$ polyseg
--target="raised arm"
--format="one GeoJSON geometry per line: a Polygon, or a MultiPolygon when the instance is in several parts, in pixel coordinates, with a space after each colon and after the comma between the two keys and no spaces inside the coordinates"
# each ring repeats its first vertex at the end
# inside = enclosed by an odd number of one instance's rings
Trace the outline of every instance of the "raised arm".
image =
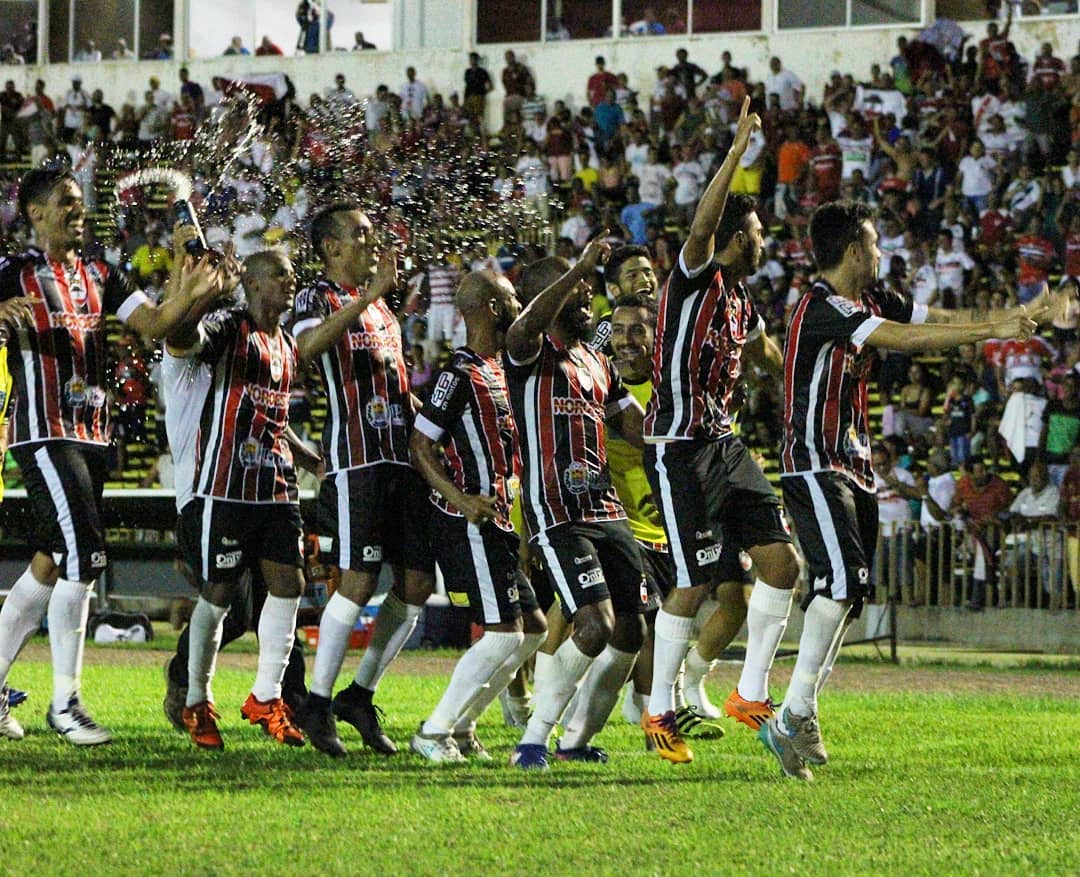
{"type": "Polygon", "coordinates": [[[157,305],[147,302],[139,306],[127,319],[126,323],[145,339],[166,338],[171,346],[187,348],[196,342],[198,321],[223,291],[235,287],[237,278],[235,265],[227,260],[214,267],[211,254],[207,253],[197,263],[184,267],[178,292],[157,305]]]}
{"type": "Polygon", "coordinates": [[[519,363],[528,362],[536,356],[543,342],[543,335],[552,325],[581,280],[591,279],[597,267],[607,261],[611,246],[603,241],[610,231],[605,230],[588,244],[577,264],[536,296],[521,313],[507,332],[506,339],[507,352],[512,360],[519,363]]]}
{"type": "Polygon", "coordinates": [[[697,207],[687,240],[683,249],[683,258],[686,270],[692,272],[711,261],[714,254],[714,237],[723,214],[731,182],[739,162],[746,150],[752,133],[762,125],[757,113],[750,113],[750,100],[748,95],[743,102],[733,143],[724,161],[704,192],[697,207]]]}
{"type": "Polygon", "coordinates": [[[395,289],[398,283],[397,266],[397,251],[392,249],[381,257],[375,276],[366,289],[347,305],[315,325],[303,331],[295,338],[301,361],[310,362],[334,346],[355,322],[369,305],[395,289]]]}

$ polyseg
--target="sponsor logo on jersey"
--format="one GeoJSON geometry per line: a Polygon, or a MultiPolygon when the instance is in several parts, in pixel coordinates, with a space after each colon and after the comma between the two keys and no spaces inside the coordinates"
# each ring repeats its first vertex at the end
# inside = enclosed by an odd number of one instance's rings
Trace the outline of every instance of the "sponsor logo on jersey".
{"type": "Polygon", "coordinates": [[[393,354],[401,350],[401,339],[397,335],[387,332],[374,332],[357,331],[348,333],[347,337],[350,350],[387,350],[393,354]]]}
{"type": "Polygon", "coordinates": [[[590,555],[580,556],[575,556],[574,561],[575,565],[581,565],[590,562],[593,558],[591,554],[590,555]]]}
{"type": "Polygon", "coordinates": [[[96,551],[91,553],[90,558],[90,564],[93,569],[104,569],[107,565],[107,553],[104,551],[96,551]]]}
{"type": "Polygon", "coordinates": [[[383,555],[382,546],[365,545],[362,550],[362,560],[365,562],[381,562],[383,555]]]}
{"type": "Polygon", "coordinates": [[[589,400],[561,397],[553,397],[552,402],[552,411],[553,415],[572,416],[584,416],[599,420],[604,420],[604,411],[603,407],[589,400]]]}
{"type": "Polygon", "coordinates": [[[262,464],[263,456],[263,449],[259,441],[253,437],[250,436],[240,444],[238,452],[238,457],[243,467],[246,468],[258,467],[262,464]]]}
{"type": "Polygon", "coordinates": [[[270,370],[271,376],[274,381],[280,381],[283,373],[283,359],[279,350],[275,350],[271,352],[270,361],[270,370]]]}
{"type": "Polygon", "coordinates": [[[519,602],[519,591],[516,584],[511,584],[507,589],[507,596],[510,602],[513,603],[519,602]]]}
{"type": "Polygon", "coordinates": [[[439,377],[431,393],[430,402],[434,407],[440,408],[444,408],[452,395],[459,382],[458,376],[450,372],[442,372],[439,377]]]}
{"type": "Polygon", "coordinates": [[[375,395],[366,403],[365,410],[365,416],[369,424],[375,429],[379,430],[386,429],[390,422],[390,407],[386,399],[381,396],[375,395]]]}
{"type": "Polygon", "coordinates": [[[603,570],[599,567],[594,568],[583,572],[578,575],[578,584],[586,588],[596,586],[604,583],[604,577],[603,570]]]}
{"type": "Polygon", "coordinates": [[[869,570],[865,567],[860,567],[857,573],[858,579],[860,583],[865,585],[868,581],[869,575],[869,570]]]}
{"type": "Polygon", "coordinates": [[[830,295],[825,299],[829,304],[841,314],[845,317],[851,317],[865,312],[858,304],[850,300],[837,295],[830,295]]]}
{"type": "Polygon", "coordinates": [[[80,314],[68,312],[49,312],[49,327],[56,329],[61,328],[71,332],[83,332],[94,331],[102,327],[103,321],[101,314],[80,314]]]}
{"type": "MultiPolygon", "coordinates": [[[[244,393],[258,407],[288,408],[290,398],[289,393],[271,389],[247,382],[244,387],[244,393]]],[[[278,356],[278,363],[279,373],[282,366],[278,356]]],[[[280,377],[280,373],[273,378],[277,381],[280,377]]],[[[273,360],[270,368],[273,372],[273,360]]]]}

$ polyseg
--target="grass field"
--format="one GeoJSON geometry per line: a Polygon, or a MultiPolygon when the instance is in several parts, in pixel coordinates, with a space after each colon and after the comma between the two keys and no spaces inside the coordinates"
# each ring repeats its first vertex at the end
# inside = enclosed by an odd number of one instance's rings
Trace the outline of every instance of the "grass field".
{"type": "MultiPolygon", "coordinates": [[[[15,712],[29,732],[19,744],[0,740],[0,872],[18,875],[183,874],[527,875],[552,874],[1076,874],[1080,869],[1076,816],[1080,811],[1080,679],[1075,661],[1008,669],[920,660],[896,667],[861,659],[840,663],[822,701],[822,726],[832,761],[809,786],[785,780],[749,730],[729,725],[726,739],[697,744],[694,764],[676,768],[643,751],[641,734],[616,715],[598,740],[612,755],[607,766],[557,764],[545,775],[516,773],[504,762],[516,738],[494,708],[481,720],[480,735],[497,759],[492,764],[434,767],[407,753],[388,760],[363,751],[351,728],[342,729],[350,757],[334,762],[313,750],[278,747],[238,717],[254,673],[250,647],[223,657],[215,688],[227,747],[225,753],[201,753],[165,724],[161,709],[163,650],[89,648],[84,684],[88,705],[117,738],[112,746],[82,751],[61,743],[44,727],[43,713],[50,680],[46,646],[35,641],[13,671],[12,684],[31,690],[31,700],[15,712]]],[[[389,712],[389,731],[401,747],[440,694],[453,662],[450,656],[403,657],[384,681],[378,700],[389,712]]],[[[711,681],[715,700],[725,696],[739,668],[724,664],[711,681]]],[[[780,693],[791,667],[787,661],[774,672],[774,688],[780,693]]]]}

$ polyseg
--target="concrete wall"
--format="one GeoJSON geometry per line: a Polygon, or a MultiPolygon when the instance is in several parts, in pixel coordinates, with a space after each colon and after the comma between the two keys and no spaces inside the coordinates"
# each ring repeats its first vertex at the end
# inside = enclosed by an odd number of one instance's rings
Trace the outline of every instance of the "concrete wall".
{"type": "MultiPolygon", "coordinates": [[[[627,72],[633,87],[649,94],[657,65],[674,63],[675,48],[686,46],[692,59],[710,71],[718,68],[721,51],[729,49],[738,65],[749,67],[753,77],[765,76],[769,56],[776,54],[807,82],[810,95],[820,100],[821,89],[833,68],[867,76],[871,63],[891,58],[897,35],[912,32],[904,29],[846,30],[839,39],[837,33],[804,31],[799,33],[708,35],[690,38],[666,37],[617,41],[604,40],[506,46],[487,45],[477,48],[498,84],[505,48],[513,48],[535,72],[540,92],[550,100],[565,99],[576,105],[583,101],[585,84],[596,54],[605,54],[609,69],[627,72]]],[[[435,90],[447,92],[462,89],[467,48],[406,48],[397,52],[338,53],[312,57],[239,58],[231,57],[196,58],[188,62],[194,79],[207,84],[213,75],[284,71],[293,79],[301,96],[328,87],[337,71],[346,73],[350,87],[359,94],[372,92],[380,81],[395,89],[404,81],[404,69],[416,65],[420,78],[435,90]]],[[[394,25],[402,45],[416,47],[431,39],[463,46],[468,11],[443,0],[410,0],[409,8],[396,8],[394,25]]],[[[102,87],[108,101],[117,106],[142,93],[149,75],[158,75],[167,89],[176,88],[178,62],[109,63],[98,65],[77,65],[88,87],[102,87]]],[[[1048,40],[1062,57],[1072,56],[1080,38],[1080,18],[1014,22],[1012,37],[1025,57],[1033,57],[1041,43],[1048,40]]],[[[5,68],[0,75],[15,79],[20,90],[31,91],[35,78],[45,78],[50,95],[61,95],[67,88],[73,66],[60,64],[45,67],[5,68]]],[[[985,23],[966,24],[966,29],[981,35],[985,23]]],[[[221,36],[222,49],[231,34],[221,36]]],[[[493,111],[500,101],[491,100],[493,111]]]]}

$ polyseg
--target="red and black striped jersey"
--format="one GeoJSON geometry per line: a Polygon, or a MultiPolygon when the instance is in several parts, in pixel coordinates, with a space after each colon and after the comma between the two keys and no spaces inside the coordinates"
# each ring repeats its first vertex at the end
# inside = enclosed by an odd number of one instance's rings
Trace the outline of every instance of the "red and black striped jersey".
{"type": "MultiPolygon", "coordinates": [[[[328,402],[328,412],[322,435],[323,450],[328,473],[386,462],[409,465],[408,438],[413,419],[408,371],[403,352],[401,332],[395,314],[383,299],[378,299],[365,309],[356,323],[347,330],[336,343],[319,357],[318,362],[328,402]]],[[[293,332],[298,337],[347,305],[360,293],[357,289],[342,286],[324,279],[296,295],[293,332]]]]}
{"type": "Polygon", "coordinates": [[[200,325],[201,348],[197,357],[212,367],[212,383],[201,413],[194,495],[251,504],[298,503],[298,496],[292,451],[286,440],[290,389],[297,363],[296,345],[289,333],[279,329],[273,335],[260,330],[247,309],[221,310],[203,319],[200,325]]]}
{"type": "Polygon", "coordinates": [[[532,535],[566,522],[591,522],[624,519],[626,513],[613,487],[608,467],[605,434],[605,421],[634,403],[608,358],[583,343],[568,348],[546,335],[537,357],[526,363],[516,363],[508,355],[506,370],[511,406],[521,441],[522,470],[521,479],[522,505],[532,535]]]}
{"type": "Polygon", "coordinates": [[[32,248],[23,253],[0,260],[0,300],[25,296],[36,297],[33,326],[20,326],[9,338],[9,363],[16,399],[11,415],[12,424],[11,445],[60,439],[106,445],[109,440],[108,394],[106,384],[106,359],[105,314],[114,313],[123,321],[149,299],[132,284],[127,274],[102,261],[85,261],[78,257],[70,267],[49,258],[40,250],[32,248]]]}
{"type": "Polygon", "coordinates": [[[799,301],[792,314],[784,349],[784,437],[781,454],[782,477],[810,472],[838,471],[851,479],[868,493],[875,491],[871,459],[866,380],[873,362],[873,353],[863,349],[869,335],[886,320],[903,323],[918,323],[926,321],[926,307],[915,305],[908,294],[875,286],[857,302],[841,297],[827,281],[817,279],[799,301]]]}
{"type": "Polygon", "coordinates": [[[643,425],[643,436],[648,443],[697,438],[717,439],[732,434],[732,419],[729,409],[731,398],[740,381],[742,346],[760,336],[763,324],[748,290],[741,283],[732,288],[726,288],[718,263],[712,262],[693,272],[687,271],[682,251],[677,265],[670,273],[660,297],[653,361],[653,392],[643,425]]]}
{"type": "MultiPolygon", "coordinates": [[[[432,440],[443,443],[443,462],[451,481],[465,494],[497,496],[499,516],[494,522],[505,531],[512,531],[509,515],[513,497],[510,480],[521,468],[518,446],[518,436],[510,406],[506,379],[500,359],[482,356],[463,346],[457,350],[449,365],[440,371],[433,383],[431,393],[416,419],[415,428],[432,440]]],[[[460,512],[434,489],[430,500],[447,514],[460,516],[460,512]]]]}

